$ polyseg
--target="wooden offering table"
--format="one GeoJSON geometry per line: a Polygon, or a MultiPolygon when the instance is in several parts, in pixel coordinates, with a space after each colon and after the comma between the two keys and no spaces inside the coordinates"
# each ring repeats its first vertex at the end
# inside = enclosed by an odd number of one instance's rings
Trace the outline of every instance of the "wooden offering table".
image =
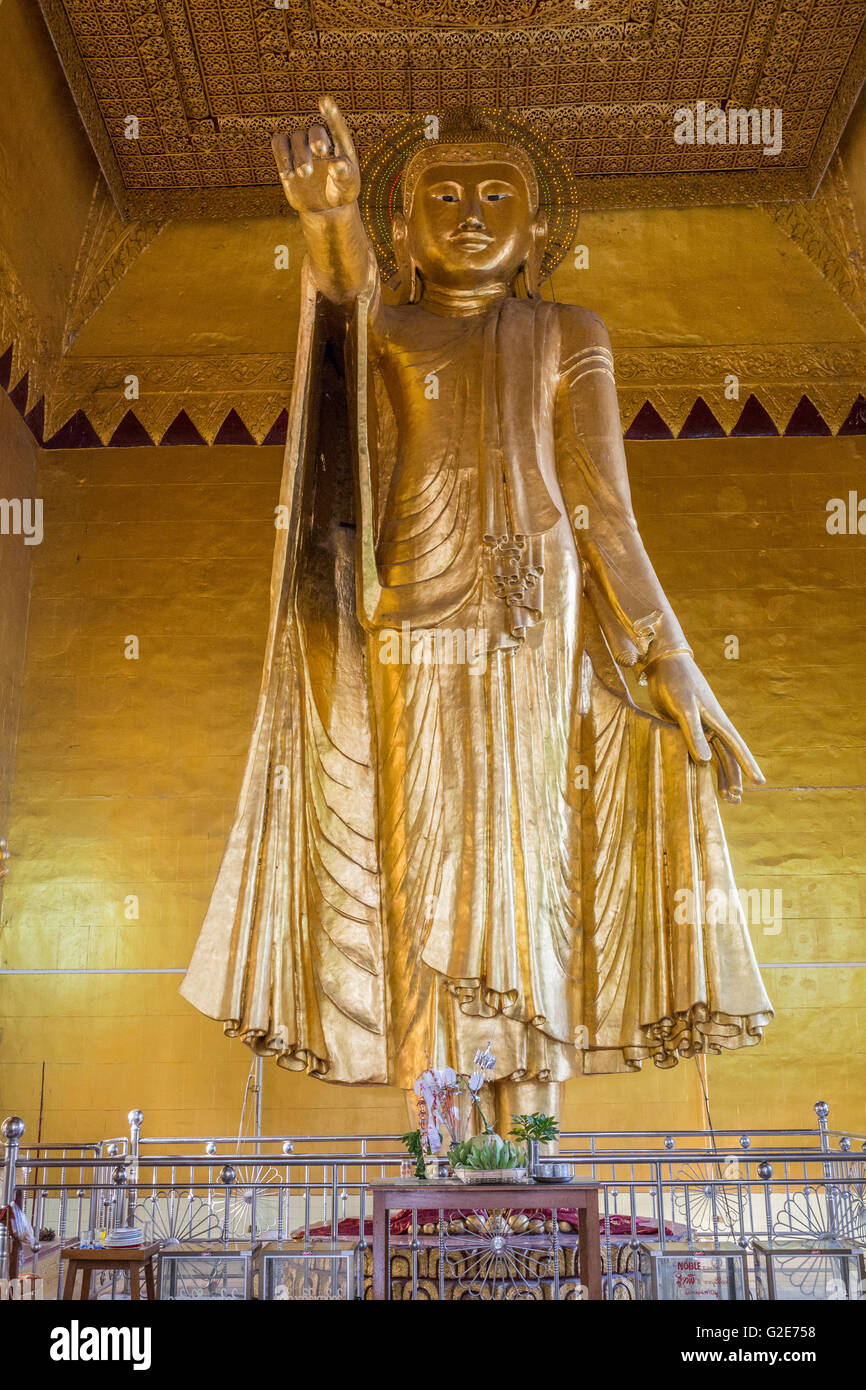
{"type": "Polygon", "coordinates": [[[553,1263],[547,1281],[559,1296],[559,1210],[577,1211],[580,1283],[586,1291],[582,1296],[595,1301],[602,1300],[602,1283],[597,1184],[589,1182],[465,1184],[457,1179],[426,1180],[412,1179],[378,1179],[369,1184],[373,1193],[373,1300],[385,1300],[389,1297],[390,1243],[390,1212],[398,1210],[437,1212],[440,1289],[449,1252],[469,1253],[469,1259],[463,1258],[460,1281],[471,1297],[471,1286],[487,1288],[476,1296],[495,1296],[495,1286],[508,1286],[511,1297],[530,1296],[531,1286],[539,1282],[531,1263],[546,1255],[553,1263]],[[550,1213],[551,1232],[527,1237],[510,1231],[508,1221],[510,1213],[550,1213]],[[468,1229],[459,1234],[448,1234],[449,1223],[457,1213],[476,1219],[477,1235],[468,1229]]]}
{"type": "Polygon", "coordinates": [[[90,1296],[91,1275],[94,1270],[104,1270],[128,1273],[130,1284],[130,1299],[140,1300],[140,1276],[143,1271],[148,1300],[156,1299],[153,1261],[159,1250],[159,1241],[136,1247],[117,1247],[81,1248],[75,1241],[63,1247],[63,1257],[67,1264],[63,1290],[63,1300],[75,1299],[75,1283],[78,1272],[82,1273],[81,1300],[88,1300],[90,1296]]]}

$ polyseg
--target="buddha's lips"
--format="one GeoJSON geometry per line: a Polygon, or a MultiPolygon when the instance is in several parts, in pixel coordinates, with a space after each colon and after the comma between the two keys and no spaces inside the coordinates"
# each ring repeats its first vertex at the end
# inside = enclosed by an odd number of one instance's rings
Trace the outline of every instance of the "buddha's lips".
{"type": "Polygon", "coordinates": [[[463,230],[451,235],[449,240],[466,249],[485,249],[493,242],[494,238],[485,233],[463,230]]]}

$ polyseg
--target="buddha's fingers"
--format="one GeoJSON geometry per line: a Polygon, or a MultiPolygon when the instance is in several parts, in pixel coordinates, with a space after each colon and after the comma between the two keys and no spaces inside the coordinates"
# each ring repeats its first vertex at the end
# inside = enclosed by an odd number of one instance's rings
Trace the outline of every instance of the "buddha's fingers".
{"type": "Polygon", "coordinates": [[[703,722],[728,749],[747,776],[753,783],[762,784],[765,780],[760,768],[740,735],[720,708],[710,709],[703,707],[702,712],[703,722]]]}
{"type": "Polygon", "coordinates": [[[313,159],[305,131],[297,130],[292,133],[291,140],[291,152],[295,174],[301,177],[309,177],[313,171],[313,159]]]}
{"type": "Polygon", "coordinates": [[[271,138],[271,146],[280,178],[285,181],[292,176],[293,169],[288,136],[285,131],[275,131],[271,138]]]}
{"type": "Polygon", "coordinates": [[[708,739],[716,759],[718,771],[718,787],[720,796],[725,800],[738,804],[742,798],[742,773],[739,765],[728,747],[714,734],[708,739]]]}
{"type": "Polygon", "coordinates": [[[356,165],[358,161],[351,133],[334,99],[327,94],[319,98],[319,110],[329,131],[333,142],[335,154],[344,157],[356,165]]]}
{"type": "Polygon", "coordinates": [[[698,763],[707,763],[711,758],[712,754],[706,739],[697,702],[694,698],[690,697],[681,704],[676,716],[692,759],[698,763]]]}
{"type": "Polygon", "coordinates": [[[320,158],[330,158],[333,153],[332,143],[328,130],[324,125],[316,123],[310,126],[308,134],[308,144],[313,155],[320,158]]]}

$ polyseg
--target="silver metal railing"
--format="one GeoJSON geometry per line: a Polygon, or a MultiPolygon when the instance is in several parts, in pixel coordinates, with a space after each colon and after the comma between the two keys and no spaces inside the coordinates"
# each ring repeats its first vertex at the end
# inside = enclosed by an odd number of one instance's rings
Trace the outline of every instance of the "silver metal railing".
{"type": "MultiPolygon", "coordinates": [[[[347,1221],[363,1252],[368,1244],[371,1208],[368,1186],[372,1179],[397,1175],[406,1156],[398,1135],[353,1136],[145,1137],[141,1110],[131,1109],[128,1136],[81,1144],[24,1145],[24,1123],[14,1115],[3,1122],[4,1160],[0,1171],[4,1206],[21,1192],[38,1238],[26,1266],[34,1276],[57,1261],[56,1296],[63,1285],[63,1243],[121,1225],[141,1225],[166,1248],[189,1244],[208,1249],[299,1237],[305,1242],[345,1238],[347,1221]],[[55,1233],[48,1244],[38,1237],[48,1227],[55,1233]]],[[[829,1128],[828,1106],[821,1101],[814,1106],[818,1126],[808,1129],[715,1130],[566,1132],[562,1135],[557,1162],[566,1162],[575,1178],[598,1182],[606,1298],[628,1288],[632,1275],[618,1267],[627,1248],[633,1253],[642,1239],[732,1242],[748,1250],[753,1239],[789,1235],[814,1246],[829,1237],[866,1249],[866,1137],[829,1128]]],[[[411,1255],[412,1296],[417,1295],[423,1228],[415,1216],[404,1242],[411,1255]]],[[[9,1243],[5,1224],[0,1222],[0,1279],[8,1276],[9,1243]]],[[[117,1293],[118,1275],[105,1282],[106,1297],[117,1293]]],[[[471,1209],[471,1189],[453,1205],[471,1209]]]]}

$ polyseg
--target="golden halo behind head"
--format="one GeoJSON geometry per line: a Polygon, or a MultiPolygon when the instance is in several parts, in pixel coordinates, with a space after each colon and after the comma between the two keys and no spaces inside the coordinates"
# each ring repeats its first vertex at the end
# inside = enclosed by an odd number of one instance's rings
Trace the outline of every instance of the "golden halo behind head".
{"type": "Polygon", "coordinates": [[[439,120],[430,116],[413,117],[381,139],[363,162],[359,206],[384,279],[389,279],[396,269],[391,230],[395,212],[410,209],[419,174],[438,160],[451,160],[459,153],[478,147],[478,155],[511,160],[526,181],[533,209],[544,213],[548,226],[548,237],[539,275],[544,280],[567,253],[576,235],[578,216],[576,182],[560,157],[530,128],[505,111],[447,110],[439,120]]]}

